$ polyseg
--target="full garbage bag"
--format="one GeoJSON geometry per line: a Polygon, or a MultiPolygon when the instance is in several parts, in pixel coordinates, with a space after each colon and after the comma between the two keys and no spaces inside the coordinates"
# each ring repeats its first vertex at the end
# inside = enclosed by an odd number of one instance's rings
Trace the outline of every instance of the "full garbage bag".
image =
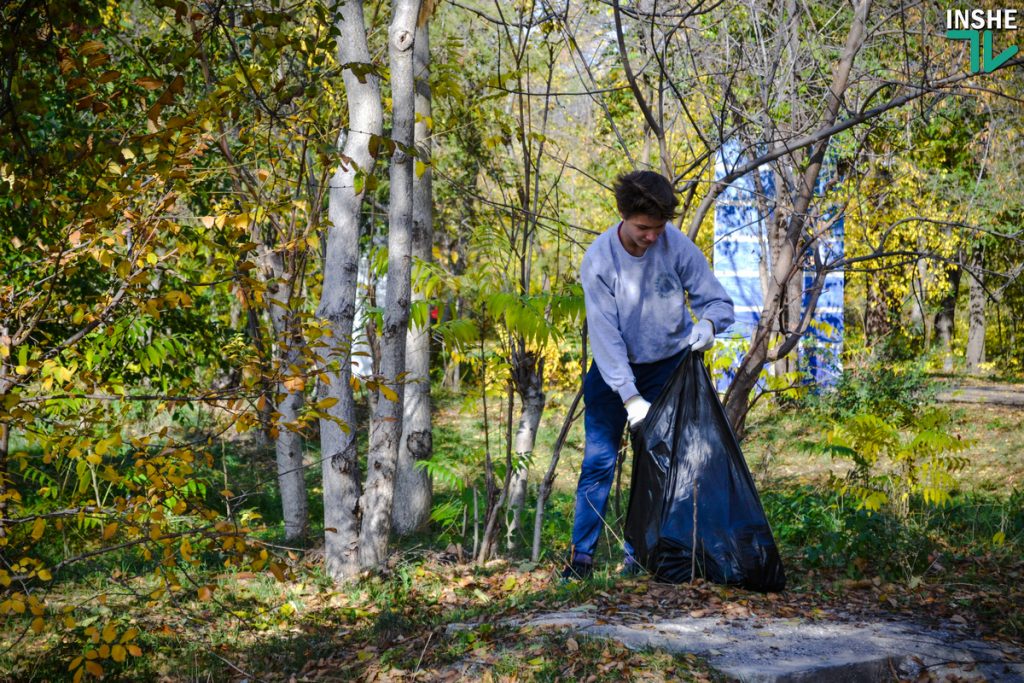
{"type": "Polygon", "coordinates": [[[631,490],[624,537],[631,544],[635,560],[658,580],[680,584],[698,577],[720,584],[731,584],[762,592],[782,591],[786,583],[781,559],[752,477],[700,353],[685,352],[675,372],[632,437],[634,456],[631,490]]]}

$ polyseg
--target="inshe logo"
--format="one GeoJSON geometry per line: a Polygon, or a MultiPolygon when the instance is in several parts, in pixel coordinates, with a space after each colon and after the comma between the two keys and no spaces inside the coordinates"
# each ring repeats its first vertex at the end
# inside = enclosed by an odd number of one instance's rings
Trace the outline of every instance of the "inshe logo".
{"type": "Polygon", "coordinates": [[[1019,48],[1015,45],[1004,49],[997,55],[993,55],[993,47],[992,30],[1017,30],[1017,9],[997,9],[993,10],[971,9],[969,10],[946,10],[946,36],[953,40],[970,40],[970,65],[971,73],[990,73],[1010,59],[1017,53],[1019,48]]]}

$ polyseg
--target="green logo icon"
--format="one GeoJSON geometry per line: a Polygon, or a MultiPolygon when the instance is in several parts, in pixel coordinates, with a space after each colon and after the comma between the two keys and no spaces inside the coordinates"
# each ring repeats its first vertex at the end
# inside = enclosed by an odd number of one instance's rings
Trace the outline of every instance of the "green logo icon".
{"type": "Polygon", "coordinates": [[[948,30],[946,36],[951,39],[958,40],[967,40],[971,41],[970,54],[970,65],[971,73],[990,73],[1014,56],[1018,51],[1018,46],[1012,46],[1005,49],[997,56],[993,57],[992,31],[964,30],[948,30]]]}

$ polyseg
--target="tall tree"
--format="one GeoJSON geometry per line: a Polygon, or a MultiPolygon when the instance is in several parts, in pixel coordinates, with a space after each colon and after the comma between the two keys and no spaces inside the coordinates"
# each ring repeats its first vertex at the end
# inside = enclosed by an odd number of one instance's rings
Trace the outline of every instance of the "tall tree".
{"type": "Polygon", "coordinates": [[[361,482],[356,444],[356,424],[355,403],[351,382],[351,357],[359,256],[359,217],[367,180],[372,174],[382,133],[383,115],[379,83],[369,50],[362,1],[340,0],[336,6],[338,62],[343,66],[349,126],[339,136],[340,159],[330,182],[328,215],[330,223],[323,269],[323,282],[318,315],[329,335],[324,338],[325,351],[321,381],[321,396],[337,401],[327,408],[329,417],[320,420],[323,482],[325,541],[325,563],[328,573],[338,581],[359,572],[359,506],[361,482]]]}
{"type": "MultiPolygon", "coordinates": [[[[419,529],[429,520],[432,500],[432,485],[428,470],[415,464],[432,456],[432,414],[430,394],[430,340],[431,312],[424,291],[426,278],[420,278],[419,284],[412,292],[412,306],[419,314],[409,325],[407,343],[407,378],[404,401],[404,418],[395,483],[395,498],[402,504],[394,508],[392,517],[395,533],[406,534],[419,529]]],[[[430,49],[429,34],[430,20],[435,4],[432,0],[425,0],[421,7],[413,50],[415,89],[415,113],[414,136],[418,158],[413,179],[412,255],[421,266],[432,262],[433,233],[433,193],[431,157],[433,117],[430,78],[430,49]]]]}
{"type": "Polygon", "coordinates": [[[388,245],[388,278],[381,339],[381,376],[378,388],[379,393],[370,429],[366,487],[360,500],[361,525],[359,543],[359,563],[363,568],[381,565],[386,556],[394,498],[396,471],[403,425],[403,397],[405,392],[406,348],[411,292],[415,95],[413,51],[420,0],[396,0],[388,33],[388,46],[392,107],[392,141],[395,147],[390,166],[388,245]]]}

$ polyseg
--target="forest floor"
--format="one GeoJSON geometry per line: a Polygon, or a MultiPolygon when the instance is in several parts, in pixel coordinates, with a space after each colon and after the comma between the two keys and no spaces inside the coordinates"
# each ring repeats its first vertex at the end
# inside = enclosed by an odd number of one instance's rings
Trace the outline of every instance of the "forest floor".
{"type": "MultiPolygon", "coordinates": [[[[911,622],[930,634],[945,633],[994,648],[995,655],[1011,662],[1024,645],[1024,411],[1010,406],[950,403],[955,433],[970,443],[951,503],[938,510],[918,510],[904,520],[857,511],[830,484],[845,466],[805,446],[821,436],[829,424],[811,410],[760,409],[752,416],[744,449],[781,550],[789,581],[783,594],[762,594],[705,583],[670,585],[620,576],[618,541],[628,490],[610,503],[610,530],[598,551],[599,568],[592,582],[563,584],[557,576],[567,553],[575,484],[582,455],[582,429],[575,425],[564,448],[553,495],[547,507],[541,562],[529,562],[529,539],[518,538],[519,549],[481,567],[467,562],[473,534],[472,507],[431,528],[430,534],[402,541],[383,571],[338,588],[323,574],[316,552],[286,551],[289,574],[283,582],[266,573],[226,570],[213,563],[187,578],[194,583],[169,601],[146,600],[159,583],[125,559],[55,583],[47,600],[56,609],[73,605],[78,630],[113,623],[119,633],[136,628],[142,655],[103,661],[105,680],[213,681],[455,680],[620,681],[727,681],[719,656],[743,646],[743,641],[687,650],[653,638],[627,646],[601,627],[620,627],[650,631],[653,624],[703,624],[723,629],[751,628],[758,642],[787,625],[802,628],[911,622]],[[565,624],[566,614],[586,623],[565,624]]],[[[67,680],[71,661],[89,642],[50,632],[32,634],[27,614],[24,627],[0,634],[0,681],[67,680]]],[[[434,452],[466,465],[466,477],[477,476],[484,445],[482,416],[476,405],[440,400],[434,452]]],[[[571,397],[553,395],[541,427],[532,481],[547,468],[552,445],[571,397]]],[[[240,456],[233,476],[265,480],[273,467],[272,452],[254,460],[240,456]]],[[[977,680],[980,663],[949,671],[924,669],[918,680],[977,680]]],[[[437,503],[457,507],[473,497],[439,486],[437,503]]],[[[274,499],[262,501],[264,518],[273,521],[274,499]]],[[[319,493],[318,482],[311,478],[311,502],[319,493]]],[[[272,523],[265,538],[279,543],[272,523]]],[[[496,410],[490,428],[502,428],[496,410]]],[[[621,478],[628,489],[629,465],[621,478]]]]}

